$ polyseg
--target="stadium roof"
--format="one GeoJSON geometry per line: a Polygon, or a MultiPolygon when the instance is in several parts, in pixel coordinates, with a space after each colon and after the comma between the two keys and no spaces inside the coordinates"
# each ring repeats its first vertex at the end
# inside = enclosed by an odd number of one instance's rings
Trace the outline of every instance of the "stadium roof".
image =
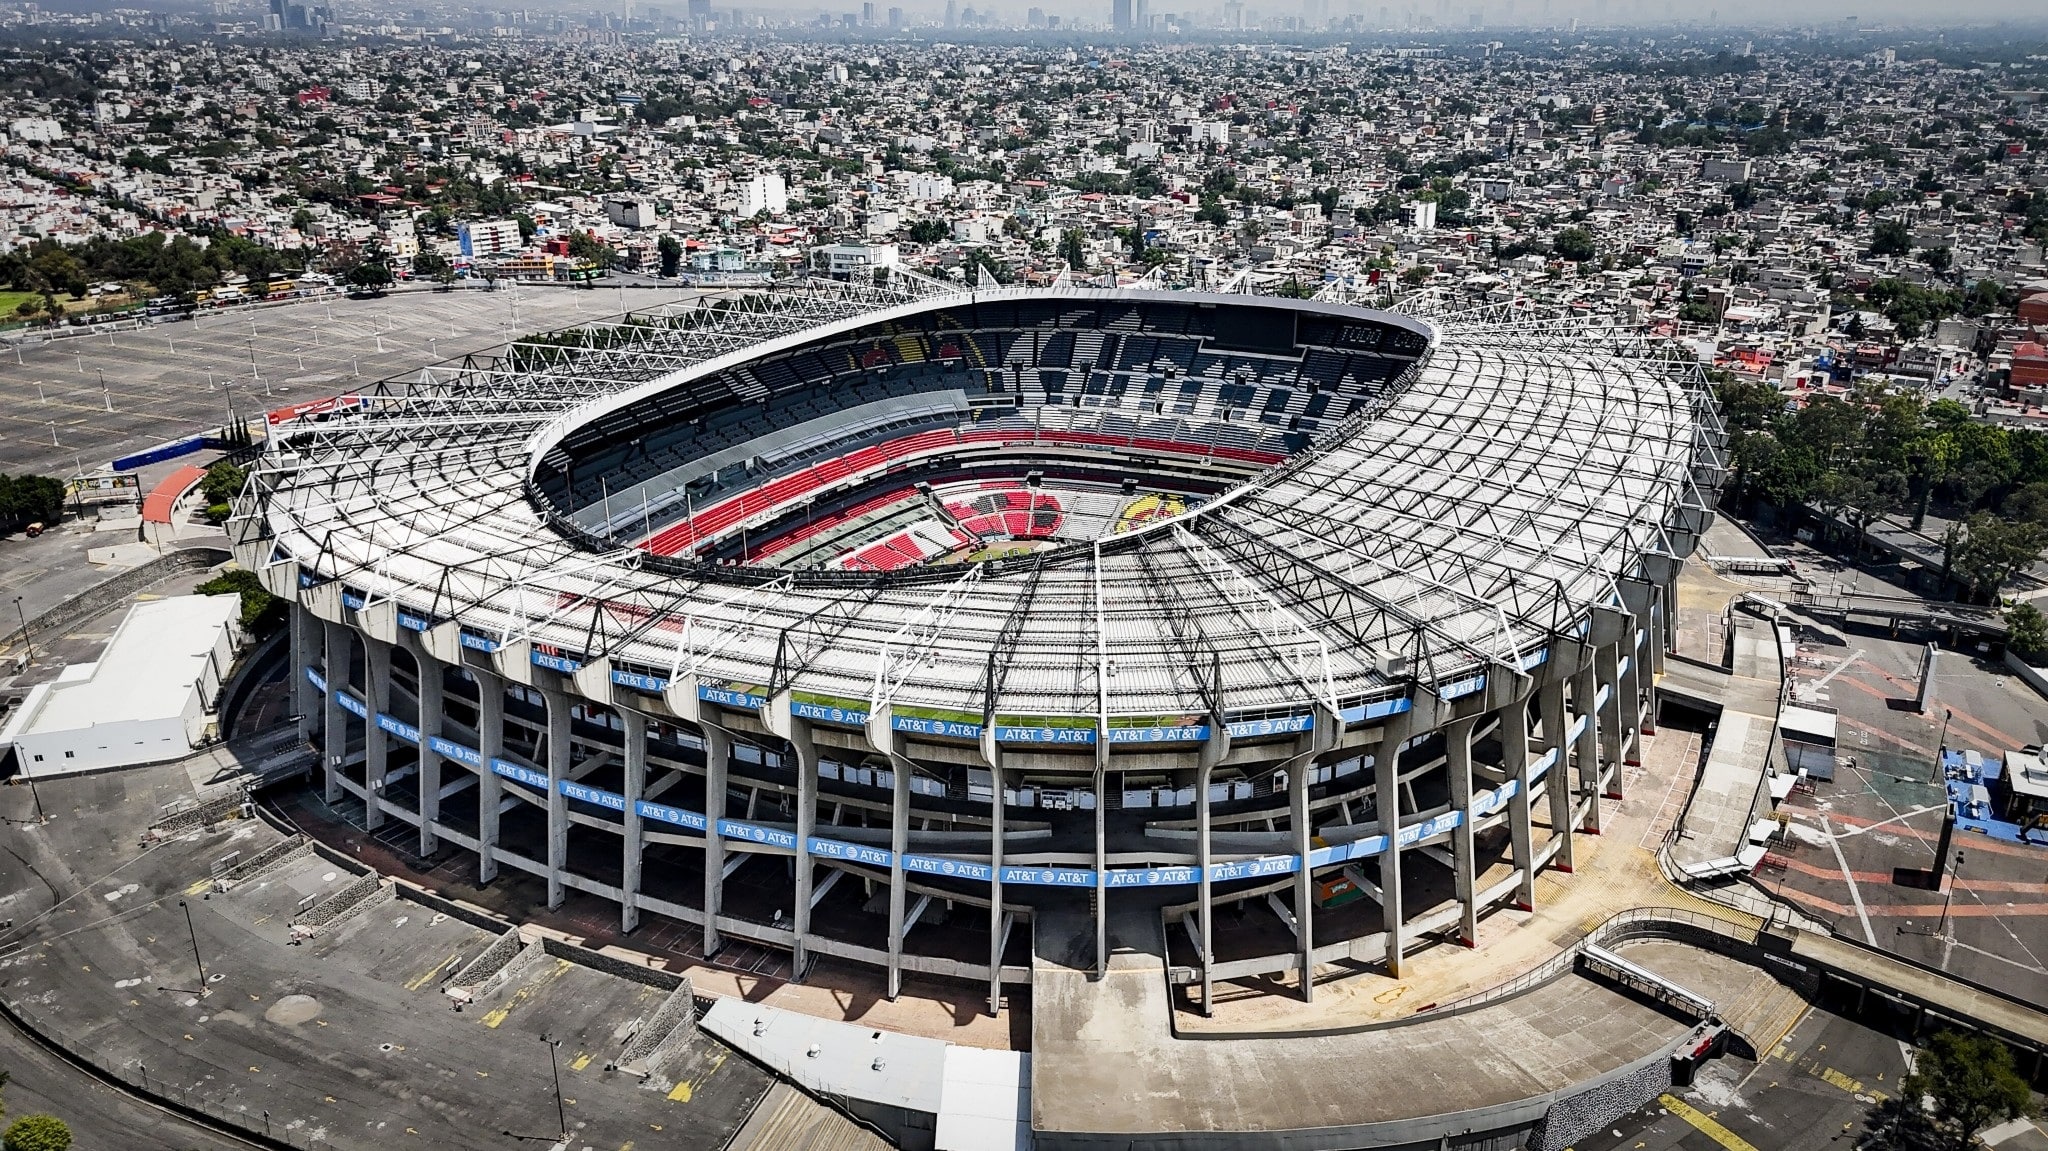
{"type": "MultiPolygon", "coordinates": [[[[965,297],[836,284],[777,291],[715,315],[684,302],[613,327],[587,348],[523,344],[499,361],[430,369],[355,413],[290,436],[264,457],[234,520],[237,541],[273,540],[257,566],[300,564],[308,575],[434,623],[450,619],[499,643],[534,642],[571,654],[767,697],[789,689],[815,699],[975,716],[1094,719],[1103,728],[1160,718],[1341,712],[1427,684],[1443,692],[1494,665],[1530,666],[1553,636],[1573,633],[1651,553],[1671,554],[1673,525],[1701,518],[1697,470],[1718,466],[1718,425],[1691,366],[1615,329],[1507,309],[1462,313],[1422,307],[1436,339],[1406,390],[1302,454],[1182,516],[1038,558],[917,571],[915,579],[664,564],[635,549],[590,550],[553,530],[528,494],[536,454],[635,385],[655,386],[830,323],[958,302],[965,297]]],[[[1126,297],[1146,289],[1057,289],[1083,299],[1126,297]]]]}

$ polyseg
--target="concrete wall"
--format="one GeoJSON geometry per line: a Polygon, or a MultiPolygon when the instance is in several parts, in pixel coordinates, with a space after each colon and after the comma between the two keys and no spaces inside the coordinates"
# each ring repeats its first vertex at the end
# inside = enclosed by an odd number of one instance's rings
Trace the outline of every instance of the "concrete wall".
{"type": "Polygon", "coordinates": [[[2005,665],[2044,698],[2048,698],[2048,667],[2034,667],[2009,651],[2005,655],[2005,665]]]}
{"type": "MultiPolygon", "coordinates": [[[[25,775],[45,777],[158,762],[183,756],[190,750],[185,717],[172,717],[155,720],[111,720],[88,728],[23,735],[14,740],[18,762],[25,775]]],[[[39,705],[40,701],[34,693],[24,703],[24,712],[39,705]]]]}

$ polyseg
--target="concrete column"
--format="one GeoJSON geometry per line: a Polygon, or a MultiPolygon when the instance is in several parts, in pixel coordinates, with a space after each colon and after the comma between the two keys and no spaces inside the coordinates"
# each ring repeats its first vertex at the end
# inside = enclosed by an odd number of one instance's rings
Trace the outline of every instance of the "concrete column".
{"type": "Polygon", "coordinates": [[[795,873],[793,923],[795,937],[792,979],[800,983],[805,976],[809,963],[809,937],[815,869],[808,842],[815,835],[818,791],[818,757],[808,720],[792,720],[790,744],[797,761],[798,794],[794,863],[795,873]]]}
{"type": "Polygon", "coordinates": [[[1512,862],[1522,872],[1517,893],[1517,905],[1523,911],[1533,910],[1534,862],[1530,772],[1528,705],[1527,699],[1517,699],[1496,711],[1496,728],[1501,747],[1502,761],[1501,766],[1508,778],[1516,782],[1516,792],[1509,798],[1508,809],[1512,862]]]}
{"type": "Polygon", "coordinates": [[[1107,767],[1106,758],[1107,736],[1098,731],[1098,754],[1094,780],[1095,791],[1094,826],[1094,864],[1096,879],[1094,916],[1096,936],[1095,976],[1099,979],[1107,976],[1108,944],[1107,919],[1107,858],[1106,843],[1107,767]]]}
{"type": "MultiPolygon", "coordinates": [[[[1297,946],[1301,967],[1301,991],[1304,1002],[1313,1001],[1313,910],[1314,882],[1308,859],[1312,839],[1309,812],[1309,781],[1312,773],[1313,757],[1304,755],[1291,764],[1289,782],[1292,847],[1298,862],[1294,883],[1297,946]]],[[[1324,714],[1319,712],[1317,718],[1321,722],[1324,714]]]]}
{"type": "Polygon", "coordinates": [[[478,748],[480,759],[478,793],[479,831],[479,884],[489,884],[498,874],[498,862],[495,855],[498,844],[504,781],[492,769],[493,760],[502,755],[504,748],[504,682],[494,673],[471,667],[478,691],[478,748]]]}
{"type": "Polygon", "coordinates": [[[342,765],[346,755],[349,714],[340,704],[340,695],[349,685],[352,633],[347,627],[330,621],[322,621],[327,694],[322,708],[324,789],[323,798],[330,805],[339,802],[343,796],[342,765]]]}
{"type": "Polygon", "coordinates": [[[1568,722],[1564,696],[1565,686],[1563,678],[1549,677],[1538,686],[1536,697],[1545,753],[1550,755],[1551,765],[1544,777],[1544,786],[1549,805],[1549,821],[1559,845],[1552,858],[1553,866],[1567,874],[1575,870],[1574,855],[1570,745],[1567,739],[1568,722]]]}
{"type": "Polygon", "coordinates": [[[1213,904],[1213,885],[1210,873],[1212,858],[1212,812],[1209,792],[1213,775],[1213,766],[1205,761],[1198,767],[1196,787],[1197,815],[1196,863],[1198,878],[1198,918],[1201,1010],[1205,1017],[1211,1015],[1213,990],[1212,968],[1214,963],[1213,933],[1214,929],[1213,904]]]}
{"type": "Polygon", "coordinates": [[[438,831],[444,758],[430,747],[430,737],[442,734],[444,718],[444,685],[442,664],[426,652],[415,639],[406,644],[417,668],[418,729],[420,734],[417,756],[420,824],[419,829],[419,855],[429,859],[438,852],[438,831]]]}
{"type": "Polygon", "coordinates": [[[1391,716],[1383,725],[1381,741],[1374,750],[1375,796],[1380,826],[1386,842],[1380,856],[1383,921],[1386,937],[1385,962],[1389,976],[1399,979],[1404,955],[1404,935],[1405,921],[1401,872],[1401,809],[1399,776],[1402,745],[1409,739],[1412,720],[1408,712],[1391,716]]]}
{"type": "Polygon", "coordinates": [[[311,745],[320,720],[321,697],[305,673],[315,662],[316,654],[324,646],[324,637],[319,633],[322,623],[302,606],[295,602],[290,607],[290,684],[298,736],[300,742],[311,745]]]}
{"type": "Polygon", "coordinates": [[[722,913],[723,872],[726,854],[722,838],[717,833],[717,823],[725,814],[725,800],[732,739],[724,729],[704,724],[702,731],[705,743],[706,779],[706,810],[704,892],[705,915],[703,949],[707,958],[715,955],[722,946],[722,940],[716,921],[722,913]]]}
{"type": "Polygon", "coordinates": [[[1594,652],[1595,675],[1598,687],[1607,689],[1607,703],[1599,708],[1599,738],[1604,798],[1621,799],[1623,756],[1628,746],[1629,730],[1635,719],[1624,705],[1624,687],[1618,669],[1620,652],[1618,644],[1602,644],[1594,652]]]}
{"type": "Polygon", "coordinates": [[[620,708],[623,723],[624,805],[622,832],[621,931],[627,934],[637,929],[640,917],[638,898],[641,886],[643,851],[643,819],[637,808],[645,793],[647,769],[647,719],[640,712],[620,708]]]}
{"type": "Polygon", "coordinates": [[[569,774],[571,756],[570,711],[572,706],[568,697],[556,690],[543,691],[546,725],[546,768],[549,782],[546,803],[548,822],[546,860],[548,871],[548,908],[553,911],[563,904],[565,897],[563,874],[566,868],[568,825],[567,797],[560,786],[569,774]]]}
{"type": "Polygon", "coordinates": [[[1447,772],[1451,805],[1464,816],[1451,832],[1456,897],[1462,908],[1460,939],[1467,947],[1476,946],[1476,902],[1474,824],[1472,813],[1472,769],[1471,748],[1473,731],[1477,716],[1453,721],[1445,730],[1447,772]]]}
{"type": "Polygon", "coordinates": [[[999,750],[992,765],[991,834],[990,941],[989,1014],[993,1017],[999,1015],[1001,1004],[1000,970],[1001,966],[1003,901],[1003,869],[1005,864],[1004,809],[1005,774],[1000,765],[1001,753],[999,750]]]}
{"type": "Polygon", "coordinates": [[[1596,706],[1597,678],[1593,669],[1588,665],[1574,673],[1571,682],[1571,710],[1574,714],[1568,718],[1568,724],[1576,724],[1579,717],[1586,718],[1586,723],[1573,743],[1573,756],[1578,795],[1586,800],[1587,808],[1583,823],[1577,829],[1597,836],[1601,831],[1601,761],[1598,736],[1601,725],[1601,709],[1596,706]]]}
{"type": "Polygon", "coordinates": [[[384,643],[365,637],[363,641],[365,649],[366,680],[363,695],[369,717],[365,722],[365,827],[373,832],[385,823],[382,794],[389,767],[389,735],[377,722],[378,715],[389,711],[391,663],[391,648],[384,643]]]}
{"type": "MultiPolygon", "coordinates": [[[[1620,655],[1627,658],[1625,670],[1621,669],[1619,657],[1616,695],[1620,705],[1620,735],[1623,747],[1622,762],[1630,767],[1640,765],[1642,731],[1645,725],[1645,701],[1642,650],[1632,648],[1633,635],[1632,631],[1623,644],[1620,655]]],[[[1616,771],[1614,790],[1620,791],[1623,773],[1616,771]]]]}
{"type": "Polygon", "coordinates": [[[888,949],[887,994],[892,1001],[901,994],[902,980],[903,923],[906,912],[906,896],[904,858],[908,844],[912,765],[907,759],[892,754],[891,767],[893,781],[890,832],[891,860],[888,899],[888,949]]]}

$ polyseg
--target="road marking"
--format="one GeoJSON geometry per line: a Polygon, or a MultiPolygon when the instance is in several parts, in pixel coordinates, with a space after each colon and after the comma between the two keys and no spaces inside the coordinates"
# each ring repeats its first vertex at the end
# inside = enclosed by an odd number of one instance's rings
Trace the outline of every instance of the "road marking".
{"type": "Polygon", "coordinates": [[[418,991],[430,981],[444,968],[455,961],[460,956],[458,952],[452,954],[404,985],[407,991],[418,991]]]}
{"type": "Polygon", "coordinates": [[[1659,1101],[1666,1109],[1698,1130],[1728,1151],[1759,1151],[1754,1145],[1720,1124],[1713,1118],[1667,1093],[1660,1096],[1659,1101]]]}
{"type": "Polygon", "coordinates": [[[571,1067],[572,1071],[580,1072],[586,1068],[592,1061],[593,1055],[589,1053],[579,1053],[577,1057],[572,1061],[571,1067]]]}
{"type": "Polygon", "coordinates": [[[1848,886],[1854,908],[1861,923],[1867,942],[1875,947],[1876,937],[1867,912],[1860,896],[1860,890],[1843,854],[1827,816],[1823,815],[1821,819],[1823,830],[1827,834],[1828,842],[1838,862],[1843,877],[1848,886]]]}
{"type": "Polygon", "coordinates": [[[666,1100],[673,1102],[688,1102],[692,1095],[691,1085],[686,1081],[680,1081],[666,1094],[666,1100]]]}
{"type": "Polygon", "coordinates": [[[211,878],[199,880],[191,884],[185,889],[184,894],[188,896],[197,895],[207,890],[212,884],[211,878]]]}

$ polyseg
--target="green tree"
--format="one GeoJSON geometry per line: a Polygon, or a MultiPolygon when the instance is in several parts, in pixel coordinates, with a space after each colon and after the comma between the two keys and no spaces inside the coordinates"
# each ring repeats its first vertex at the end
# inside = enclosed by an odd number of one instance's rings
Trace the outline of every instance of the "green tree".
{"type": "Polygon", "coordinates": [[[26,475],[12,477],[0,472],[0,530],[9,530],[35,522],[49,523],[60,517],[67,492],[66,484],[54,478],[26,475]]]}
{"type": "Polygon", "coordinates": [[[664,233],[658,240],[657,245],[659,261],[659,274],[666,278],[678,275],[684,250],[680,242],[672,235],[664,233]]]}
{"type": "Polygon", "coordinates": [[[1058,252],[1061,258],[1075,271],[1085,270],[1087,266],[1085,239],[1080,229],[1068,229],[1063,232],[1060,242],[1058,252]]]}
{"type": "Polygon", "coordinates": [[[1573,227],[1560,230],[1553,241],[1553,249],[1560,258],[1577,263],[1582,263],[1592,260],[1595,255],[1595,247],[1592,235],[1585,229],[1573,227]]]}
{"type": "Polygon", "coordinates": [[[2048,530],[2032,523],[2015,523],[1984,511],[1971,514],[1961,525],[1952,525],[1944,542],[1949,573],[1967,589],[1971,600],[1981,600],[1993,596],[2014,573],[2039,559],[2044,545],[2048,545],[2048,530]]]}
{"type": "Polygon", "coordinates": [[[449,261],[436,251],[424,249],[413,260],[412,271],[417,275],[439,279],[452,271],[449,261]]]}
{"type": "Polygon", "coordinates": [[[2024,658],[2033,658],[2048,655],[2048,617],[2031,603],[2019,602],[2005,609],[2004,616],[2009,629],[2008,647],[2015,654],[2024,658]]]}
{"type": "Polygon", "coordinates": [[[1989,1126],[2027,1114],[2032,1103],[2028,1084],[2015,1068],[2011,1050],[1991,1037],[1942,1031],[1918,1052],[1914,1071],[1900,1085],[1906,1099],[1926,1097],[1933,1101],[1933,1124],[1947,1147],[1967,1151],[1975,1145],[1977,1133],[1989,1126]]]}
{"type": "Polygon", "coordinates": [[[200,484],[200,490],[207,503],[207,515],[216,522],[224,522],[230,513],[232,499],[241,492],[247,481],[247,469],[224,459],[211,464],[200,484]]]}
{"type": "Polygon", "coordinates": [[[393,283],[394,277],[388,266],[381,260],[366,260],[351,269],[345,276],[345,282],[355,288],[377,295],[393,283]]]}
{"type": "Polygon", "coordinates": [[[908,238],[915,243],[927,245],[943,242],[950,234],[950,230],[944,221],[933,219],[924,219],[913,222],[908,229],[908,238]]]}
{"type": "Polygon", "coordinates": [[[1912,249],[1912,236],[1910,228],[1901,220],[1882,220],[1877,223],[1873,229],[1870,253],[1875,256],[1899,256],[1908,254],[1912,249]]]}
{"type": "Polygon", "coordinates": [[[240,623],[244,634],[253,639],[266,637],[284,624],[286,616],[284,601],[267,590],[254,572],[238,568],[227,571],[197,586],[196,593],[203,595],[237,594],[241,599],[240,623]]]}
{"type": "Polygon", "coordinates": [[[0,1138],[0,1144],[7,1151],[68,1151],[72,1143],[72,1136],[68,1126],[61,1120],[48,1114],[30,1114],[22,1117],[11,1124],[0,1138]]]}

